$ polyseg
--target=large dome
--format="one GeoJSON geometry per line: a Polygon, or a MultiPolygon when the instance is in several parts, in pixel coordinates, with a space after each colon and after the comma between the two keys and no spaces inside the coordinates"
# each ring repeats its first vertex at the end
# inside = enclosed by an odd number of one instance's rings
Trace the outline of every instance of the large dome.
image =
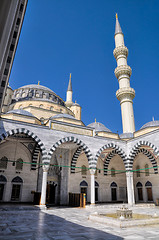
{"type": "Polygon", "coordinates": [[[30,85],[26,85],[19,88],[17,89],[27,89],[25,88],[30,89],[30,88],[37,89],[47,91],[54,93],[52,90],[47,87],[41,85],[35,84],[28,84],[30,85]]]}
{"type": "Polygon", "coordinates": [[[143,125],[140,129],[142,129],[150,127],[159,127],[159,120],[155,120],[157,121],[151,121],[143,125]]]}
{"type": "Polygon", "coordinates": [[[14,95],[12,99],[12,103],[18,102],[19,101],[34,100],[43,101],[47,101],[55,103],[62,106],[65,106],[65,102],[55,93],[50,89],[44,86],[36,84],[29,84],[31,85],[26,85],[19,88],[15,90],[14,91],[14,95]]]}
{"type": "Polygon", "coordinates": [[[90,124],[89,123],[88,127],[94,128],[96,132],[112,132],[110,130],[101,123],[97,122],[94,122],[90,124]]]}

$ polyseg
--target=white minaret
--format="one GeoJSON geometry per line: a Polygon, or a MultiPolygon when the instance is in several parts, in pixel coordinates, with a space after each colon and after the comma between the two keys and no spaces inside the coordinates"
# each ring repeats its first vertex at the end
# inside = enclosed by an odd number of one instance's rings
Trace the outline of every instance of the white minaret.
{"type": "Polygon", "coordinates": [[[73,92],[72,89],[71,76],[71,72],[70,75],[69,82],[68,86],[66,98],[66,102],[65,103],[67,107],[71,107],[73,103],[72,100],[72,96],[73,92]]]}
{"type": "Polygon", "coordinates": [[[128,49],[127,48],[124,44],[124,36],[123,34],[119,23],[117,14],[116,13],[116,18],[115,37],[114,35],[115,41],[115,47],[116,47],[113,52],[114,56],[115,57],[117,62],[117,66],[115,70],[115,75],[117,78],[119,82],[119,89],[116,93],[116,98],[120,101],[122,118],[123,132],[124,133],[131,133],[135,132],[134,116],[133,107],[133,99],[135,96],[135,91],[134,89],[130,87],[130,78],[132,71],[130,67],[127,64],[128,49]]]}

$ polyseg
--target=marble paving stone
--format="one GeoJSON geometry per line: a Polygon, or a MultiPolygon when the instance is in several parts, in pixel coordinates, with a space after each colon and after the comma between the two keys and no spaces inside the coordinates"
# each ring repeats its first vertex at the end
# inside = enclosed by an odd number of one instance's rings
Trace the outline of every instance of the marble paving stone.
{"type": "MultiPolygon", "coordinates": [[[[14,210],[10,211],[10,209],[5,206],[5,211],[2,211],[0,206],[0,240],[43,240],[75,240],[108,240],[110,239],[115,240],[119,240],[124,239],[128,240],[159,239],[159,225],[150,226],[142,227],[134,227],[121,229],[116,227],[110,226],[105,225],[107,224],[101,224],[87,220],[90,213],[101,211],[102,212],[109,212],[113,210],[113,206],[106,205],[102,207],[102,211],[100,208],[96,207],[92,209],[68,208],[56,207],[49,210],[40,210],[25,209],[16,207],[14,210]]],[[[133,212],[144,213],[157,213],[159,216],[159,208],[141,208],[133,207],[133,212]]],[[[118,206],[114,206],[114,210],[116,210],[118,206]]]]}

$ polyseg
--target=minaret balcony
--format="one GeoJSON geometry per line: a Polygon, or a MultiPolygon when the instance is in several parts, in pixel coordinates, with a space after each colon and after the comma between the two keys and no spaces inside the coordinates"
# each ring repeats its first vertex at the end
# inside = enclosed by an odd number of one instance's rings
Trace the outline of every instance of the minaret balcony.
{"type": "Polygon", "coordinates": [[[126,65],[122,65],[117,67],[116,68],[114,72],[117,79],[120,77],[118,76],[124,75],[128,75],[130,77],[132,73],[132,71],[130,67],[131,66],[126,65]]]}
{"type": "Polygon", "coordinates": [[[120,102],[123,101],[121,102],[126,101],[132,101],[135,96],[135,90],[133,88],[127,87],[129,88],[122,88],[118,90],[117,89],[116,96],[117,98],[120,102]]]}
{"type": "Polygon", "coordinates": [[[124,46],[118,46],[120,47],[116,47],[113,52],[113,54],[116,60],[117,60],[120,55],[125,55],[123,56],[127,58],[128,54],[128,48],[124,46]]]}

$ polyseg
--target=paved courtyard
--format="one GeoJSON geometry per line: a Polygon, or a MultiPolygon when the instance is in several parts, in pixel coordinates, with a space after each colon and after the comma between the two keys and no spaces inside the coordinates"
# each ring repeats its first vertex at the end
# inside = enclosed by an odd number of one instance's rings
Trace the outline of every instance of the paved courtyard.
{"type": "MultiPolygon", "coordinates": [[[[91,239],[95,240],[112,239],[123,239],[132,240],[139,239],[137,240],[146,239],[159,239],[159,225],[142,227],[135,227],[121,229],[116,227],[106,225],[93,222],[88,219],[89,214],[94,212],[105,213],[114,211],[122,205],[107,205],[95,206],[94,208],[88,207],[86,209],[61,207],[57,207],[46,210],[46,209],[41,210],[37,207],[20,205],[22,206],[12,205],[0,205],[0,239],[5,240],[16,239],[27,240],[32,240],[36,239],[39,240],[47,240],[51,239],[60,240],[73,240],[71,239],[80,240],[84,240],[91,239]]],[[[147,206],[136,206],[132,208],[134,212],[149,214],[159,214],[159,207],[147,206]]]]}

